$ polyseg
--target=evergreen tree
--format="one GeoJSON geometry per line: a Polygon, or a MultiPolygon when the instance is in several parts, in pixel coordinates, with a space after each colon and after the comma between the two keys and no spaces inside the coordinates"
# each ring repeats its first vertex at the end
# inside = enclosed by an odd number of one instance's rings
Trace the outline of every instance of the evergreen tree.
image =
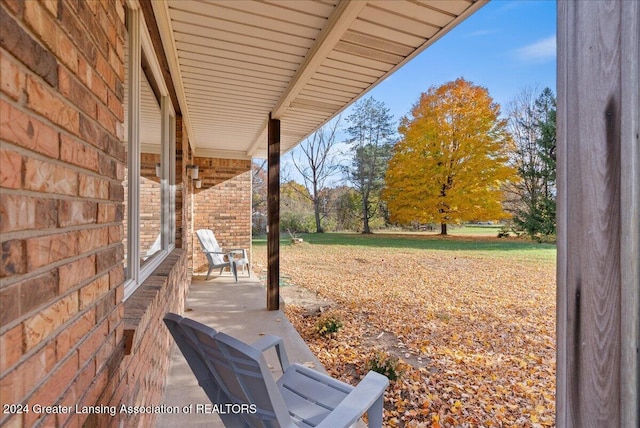
{"type": "Polygon", "coordinates": [[[513,160],[521,180],[507,189],[511,196],[507,208],[512,213],[515,227],[532,237],[538,239],[554,235],[556,230],[556,161],[555,157],[556,139],[556,99],[550,88],[545,88],[534,101],[533,90],[524,89],[511,104],[509,113],[510,129],[516,144],[513,160]]]}
{"type": "Polygon", "coordinates": [[[539,117],[538,122],[539,136],[537,144],[542,162],[541,175],[543,186],[543,196],[541,210],[542,225],[541,232],[544,235],[555,235],[556,229],[556,159],[555,155],[556,145],[556,99],[551,89],[545,88],[534,104],[539,117]]]}
{"type": "Polygon", "coordinates": [[[346,175],[360,197],[361,203],[363,227],[362,233],[371,233],[369,221],[377,212],[380,202],[380,192],[384,185],[384,180],[387,164],[390,156],[394,135],[394,128],[393,119],[389,109],[381,102],[370,97],[355,104],[354,111],[347,119],[350,125],[347,131],[350,137],[349,142],[352,154],[351,165],[345,169],[346,175]]]}

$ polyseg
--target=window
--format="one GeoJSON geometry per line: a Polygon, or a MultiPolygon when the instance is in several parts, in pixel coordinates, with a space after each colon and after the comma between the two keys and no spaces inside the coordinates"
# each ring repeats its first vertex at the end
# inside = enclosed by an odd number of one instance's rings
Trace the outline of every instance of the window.
{"type": "Polygon", "coordinates": [[[125,99],[125,136],[127,151],[127,164],[125,176],[125,214],[123,223],[125,254],[125,291],[124,295],[125,301],[153,271],[174,247],[175,237],[175,116],[161,72],[140,9],[132,7],[127,12],[125,99]]]}
{"type": "Polygon", "coordinates": [[[162,176],[163,153],[162,148],[162,113],[158,102],[153,92],[147,77],[143,74],[141,78],[139,137],[140,156],[139,161],[140,166],[139,175],[139,252],[142,266],[161,250],[162,226],[162,206],[163,192],[161,180],[162,176]]]}

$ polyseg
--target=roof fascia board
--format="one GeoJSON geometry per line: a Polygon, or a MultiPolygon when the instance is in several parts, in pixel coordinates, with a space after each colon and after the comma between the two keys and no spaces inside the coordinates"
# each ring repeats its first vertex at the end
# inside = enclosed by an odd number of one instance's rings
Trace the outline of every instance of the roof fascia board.
{"type": "Polygon", "coordinates": [[[347,107],[394,73],[400,68],[417,56],[454,28],[489,2],[489,0],[472,0],[473,3],[465,10],[447,25],[426,41],[403,60],[387,72],[370,86],[361,94],[345,107],[343,109],[347,107]]]}
{"type": "Polygon", "coordinates": [[[174,34],[168,10],[168,2],[162,1],[151,1],[158,28],[169,67],[171,76],[175,89],[182,114],[183,123],[187,130],[189,144],[191,145],[192,150],[196,151],[197,143],[190,119],[188,105],[184,90],[183,81],[179,65],[177,60],[178,56],[173,34],[174,34]]]}
{"type": "MultiPolygon", "coordinates": [[[[384,80],[422,52],[467,18],[489,2],[489,0],[476,0],[466,10],[424,43],[415,50],[402,61],[391,69],[377,80],[351,101],[345,105],[334,114],[321,123],[306,136],[299,141],[303,140],[340,114],[354,103],[366,95],[371,90],[384,80]]],[[[265,126],[247,153],[251,156],[262,157],[265,155],[257,153],[261,143],[266,139],[266,120],[265,126]]],[[[289,152],[295,145],[285,149],[289,152]]]]}
{"type": "MultiPolygon", "coordinates": [[[[448,24],[409,55],[405,59],[395,66],[373,83],[361,93],[331,116],[324,121],[299,141],[302,141],[340,114],[350,106],[366,95],[370,91],[388,77],[394,73],[400,68],[413,59],[471,15],[479,10],[483,6],[487,4],[490,0],[474,0],[472,5],[448,24]]],[[[292,150],[295,145],[286,149],[288,151],[292,150]]]]}
{"type": "Polygon", "coordinates": [[[347,1],[343,0],[336,7],[336,8],[329,18],[326,26],[320,32],[317,40],[312,47],[298,70],[294,76],[290,84],[272,110],[272,118],[279,120],[289,107],[290,103],[296,98],[307,83],[335,47],[338,42],[367,4],[367,1],[347,1]]]}
{"type": "MultiPolygon", "coordinates": [[[[352,1],[342,0],[330,16],[326,25],[320,32],[318,38],[306,56],[289,85],[273,108],[271,114],[273,119],[280,119],[289,107],[291,102],[296,98],[344,34],[367,4],[367,1],[352,1]]],[[[267,119],[264,126],[246,154],[253,156],[266,137],[267,119]]]]}

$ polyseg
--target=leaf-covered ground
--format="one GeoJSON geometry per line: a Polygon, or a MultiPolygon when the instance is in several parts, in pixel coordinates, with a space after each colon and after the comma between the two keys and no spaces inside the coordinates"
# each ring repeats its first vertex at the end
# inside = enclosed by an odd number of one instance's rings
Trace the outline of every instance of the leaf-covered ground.
{"type": "MultiPolygon", "coordinates": [[[[378,349],[400,358],[403,374],[400,379],[392,382],[385,396],[385,425],[413,427],[545,427],[554,425],[555,397],[555,266],[553,259],[462,251],[421,250],[409,248],[374,248],[306,244],[281,247],[281,276],[296,287],[303,287],[336,304],[330,309],[342,317],[343,327],[335,336],[320,336],[315,329],[317,315],[300,306],[288,304],[285,312],[310,347],[331,374],[354,385],[366,371],[366,363],[378,349]]],[[[258,271],[266,267],[265,246],[254,246],[254,263],[258,271]]]]}

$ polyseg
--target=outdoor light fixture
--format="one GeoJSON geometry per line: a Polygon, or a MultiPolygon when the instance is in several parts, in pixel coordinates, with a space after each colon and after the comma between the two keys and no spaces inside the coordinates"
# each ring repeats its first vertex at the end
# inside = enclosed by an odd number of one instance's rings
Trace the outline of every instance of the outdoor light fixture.
{"type": "Polygon", "coordinates": [[[161,163],[156,163],[155,169],[156,177],[160,177],[159,178],[162,176],[161,167],[161,163]]]}
{"type": "Polygon", "coordinates": [[[191,169],[191,177],[193,180],[197,180],[199,176],[199,166],[197,165],[190,164],[185,166],[187,170],[191,169]]]}
{"type": "Polygon", "coordinates": [[[194,182],[195,188],[200,189],[202,186],[202,181],[199,179],[198,179],[194,180],[194,182]]]}

